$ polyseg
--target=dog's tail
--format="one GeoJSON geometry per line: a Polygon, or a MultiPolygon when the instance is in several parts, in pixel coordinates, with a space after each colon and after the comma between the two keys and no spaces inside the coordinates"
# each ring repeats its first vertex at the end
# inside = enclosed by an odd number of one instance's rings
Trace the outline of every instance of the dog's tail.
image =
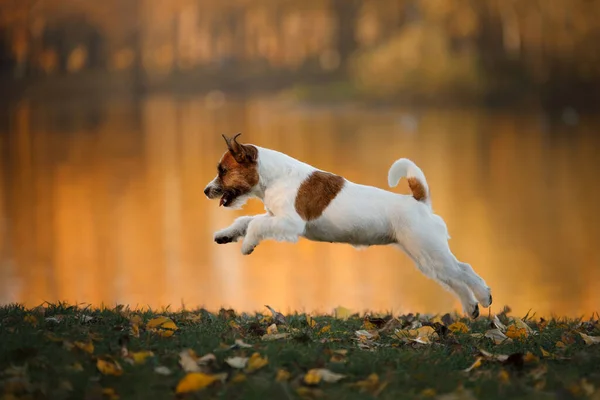
{"type": "Polygon", "coordinates": [[[390,187],[395,187],[403,177],[406,177],[414,198],[418,201],[422,202],[431,207],[431,202],[429,188],[424,174],[420,168],[415,163],[410,160],[405,158],[401,158],[392,165],[388,173],[388,183],[390,187]]]}

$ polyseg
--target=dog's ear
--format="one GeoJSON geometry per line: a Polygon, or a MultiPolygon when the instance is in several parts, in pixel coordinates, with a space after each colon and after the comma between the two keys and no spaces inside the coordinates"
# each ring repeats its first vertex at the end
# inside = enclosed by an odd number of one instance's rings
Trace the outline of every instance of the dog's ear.
{"type": "Polygon", "coordinates": [[[257,153],[256,149],[252,146],[243,145],[237,142],[237,138],[242,134],[238,133],[232,138],[228,138],[224,135],[222,135],[227,145],[229,151],[238,163],[243,163],[252,162],[256,161],[257,153]]]}

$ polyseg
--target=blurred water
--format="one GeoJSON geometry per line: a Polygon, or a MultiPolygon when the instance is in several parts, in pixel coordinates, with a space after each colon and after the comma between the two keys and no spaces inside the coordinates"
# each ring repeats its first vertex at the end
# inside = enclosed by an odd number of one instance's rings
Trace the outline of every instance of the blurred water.
{"type": "MultiPolygon", "coordinates": [[[[576,124],[548,120],[536,112],[517,113],[475,110],[426,110],[299,107],[269,97],[215,102],[200,98],[153,97],[137,102],[96,103],[92,101],[69,105],[21,103],[3,112],[0,123],[0,303],[23,302],[30,305],[59,300],[112,305],[119,303],[143,306],[230,307],[252,311],[268,304],[281,311],[302,310],[330,311],[334,306],[397,312],[446,312],[460,307],[455,298],[419,273],[405,255],[392,248],[378,247],[359,251],[349,246],[301,241],[296,244],[263,242],[250,257],[240,255],[240,243],[219,246],[212,241],[213,232],[228,225],[237,215],[262,213],[262,205],[254,200],[241,211],[226,210],[205,198],[201,190],[216,172],[216,164],[225,148],[220,134],[242,132],[244,141],[279,150],[360,183],[386,187],[387,168],[399,157],[410,157],[423,169],[431,187],[434,209],[448,222],[451,248],[458,258],[471,264],[493,289],[495,311],[505,304],[522,314],[532,309],[540,315],[600,312],[599,218],[597,212],[600,190],[596,177],[600,161],[599,119],[580,115],[576,124]]],[[[405,182],[398,191],[408,194],[405,182]]]]}

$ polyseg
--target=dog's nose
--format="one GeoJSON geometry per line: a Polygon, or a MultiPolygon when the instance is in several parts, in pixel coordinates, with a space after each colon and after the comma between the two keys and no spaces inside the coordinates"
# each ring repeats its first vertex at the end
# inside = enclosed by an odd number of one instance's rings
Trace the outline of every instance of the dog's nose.
{"type": "Polygon", "coordinates": [[[204,194],[208,197],[210,190],[209,186],[208,188],[207,186],[204,190],[204,194]]]}

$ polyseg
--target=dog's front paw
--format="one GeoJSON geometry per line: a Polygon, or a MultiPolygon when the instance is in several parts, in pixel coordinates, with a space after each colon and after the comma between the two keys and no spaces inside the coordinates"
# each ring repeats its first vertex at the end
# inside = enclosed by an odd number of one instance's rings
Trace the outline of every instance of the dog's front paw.
{"type": "Polygon", "coordinates": [[[225,244],[230,243],[235,241],[234,237],[222,235],[224,236],[216,236],[214,237],[214,241],[218,244],[225,244]]]}
{"type": "Polygon", "coordinates": [[[471,318],[476,319],[478,318],[480,314],[479,305],[477,304],[475,304],[475,306],[472,312],[471,313],[471,318]]]}
{"type": "Polygon", "coordinates": [[[251,255],[254,250],[256,246],[256,244],[249,243],[245,243],[242,245],[241,252],[244,255],[251,255]]]}

